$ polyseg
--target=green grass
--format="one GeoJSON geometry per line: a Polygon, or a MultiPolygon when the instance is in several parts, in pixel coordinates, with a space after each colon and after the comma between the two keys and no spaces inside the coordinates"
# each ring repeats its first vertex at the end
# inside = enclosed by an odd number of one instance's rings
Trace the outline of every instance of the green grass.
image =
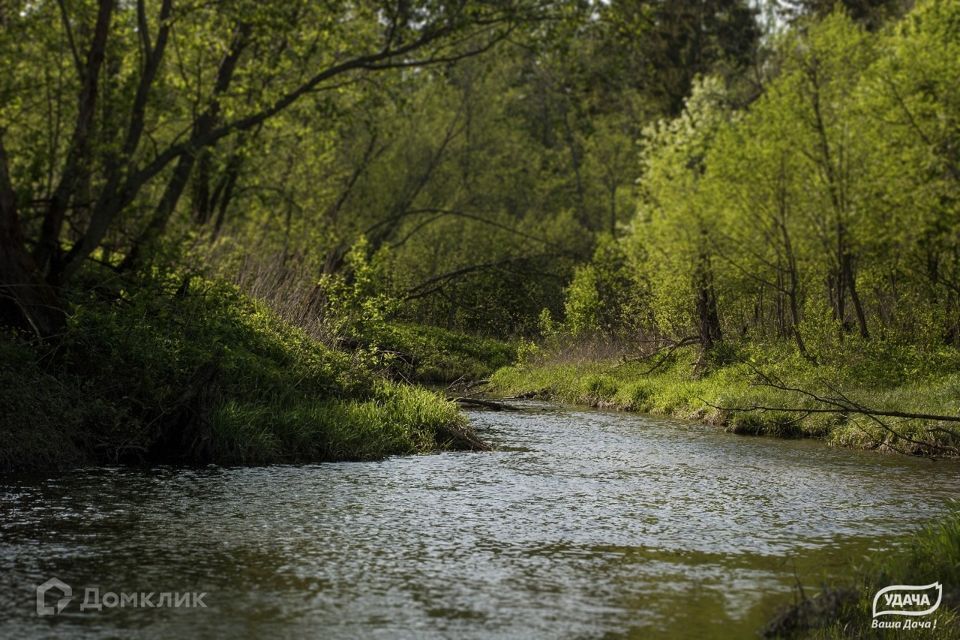
{"type": "Polygon", "coordinates": [[[285,406],[259,404],[232,400],[217,407],[212,421],[217,460],[227,463],[289,462],[311,460],[369,460],[397,454],[406,454],[458,446],[450,434],[451,430],[466,429],[466,420],[455,405],[424,389],[383,382],[372,397],[365,400],[313,400],[285,406]]]}
{"type": "Polygon", "coordinates": [[[89,463],[191,462],[258,463],[298,460],[370,459],[464,445],[469,430],[457,408],[436,392],[388,383],[375,372],[367,355],[333,350],[283,321],[265,305],[241,294],[233,286],[194,278],[184,287],[184,278],[153,273],[147,277],[74,293],[67,331],[55,341],[39,344],[9,333],[0,336],[0,448],[0,469],[50,468],[89,463]]]}
{"type": "MultiPolygon", "coordinates": [[[[850,580],[826,587],[819,593],[788,608],[771,622],[765,633],[769,638],[803,638],[827,640],[838,640],[846,638],[907,638],[918,637],[940,639],[957,638],[960,625],[960,514],[955,510],[942,520],[914,534],[901,545],[886,552],[875,554],[869,560],[850,566],[850,580]],[[924,585],[939,581],[943,588],[943,600],[936,613],[917,619],[936,621],[936,629],[889,630],[872,628],[872,601],[878,590],[889,585],[924,585]]],[[[910,619],[892,616],[883,620],[910,619]]]]}
{"type": "Polygon", "coordinates": [[[767,344],[730,349],[701,376],[694,375],[697,354],[694,348],[680,349],[664,365],[651,372],[652,362],[564,360],[562,352],[498,370],[491,378],[491,386],[495,393],[512,396],[531,395],[561,402],[699,420],[739,434],[823,438],[835,444],[863,448],[897,449],[914,453],[930,453],[930,449],[910,443],[910,439],[955,446],[958,438],[942,432],[930,431],[932,424],[919,421],[887,421],[897,432],[896,437],[865,416],[853,414],[810,413],[776,410],[786,408],[820,409],[826,406],[806,396],[758,384],[758,370],[793,386],[832,396],[839,392],[861,404],[876,409],[956,415],[960,401],[960,371],[951,353],[938,360],[922,353],[883,354],[864,352],[861,346],[851,347],[848,354],[837,353],[815,365],[794,354],[788,345],[767,344]],[[762,410],[736,411],[753,407],[767,407],[762,410]],[[879,364],[871,367],[874,358],[879,364]]]}
{"type": "Polygon", "coordinates": [[[426,384],[447,384],[458,380],[477,381],[486,378],[496,370],[512,362],[516,354],[515,347],[504,341],[456,332],[437,327],[407,324],[388,324],[376,338],[377,347],[394,355],[391,365],[395,372],[405,379],[426,384]]]}

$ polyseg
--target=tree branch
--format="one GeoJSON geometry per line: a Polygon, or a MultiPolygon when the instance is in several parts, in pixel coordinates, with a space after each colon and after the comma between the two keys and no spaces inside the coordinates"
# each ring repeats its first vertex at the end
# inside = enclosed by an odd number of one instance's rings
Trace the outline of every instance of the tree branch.
{"type": "MultiPolygon", "coordinates": [[[[850,398],[836,387],[824,381],[825,385],[834,396],[825,395],[787,384],[778,378],[755,367],[751,366],[759,381],[758,386],[765,387],[796,394],[809,399],[820,405],[813,407],[774,406],[758,404],[736,407],[716,405],[702,400],[707,405],[716,409],[733,413],[764,412],[798,413],[807,415],[816,414],[863,415],[896,439],[902,440],[919,447],[960,455],[960,447],[934,442],[918,440],[895,429],[880,419],[882,417],[919,420],[937,422],[960,423],[960,416],[956,416],[918,412],[885,410],[868,407],[850,398]]],[[[928,432],[947,434],[955,438],[960,438],[960,433],[952,429],[940,426],[928,428],[928,432]]],[[[887,443],[892,448],[897,450],[893,444],[887,443]]]]}

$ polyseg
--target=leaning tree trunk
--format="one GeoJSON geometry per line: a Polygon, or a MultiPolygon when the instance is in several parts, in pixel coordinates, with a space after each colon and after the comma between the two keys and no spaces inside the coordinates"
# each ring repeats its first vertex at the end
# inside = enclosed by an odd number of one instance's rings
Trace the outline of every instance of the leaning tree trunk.
{"type": "Polygon", "coordinates": [[[65,323],[64,305],[57,290],[45,281],[26,246],[19,221],[15,191],[10,180],[6,155],[0,130],[0,323],[27,330],[44,339],[60,331],[65,323]]]}
{"type": "Polygon", "coordinates": [[[40,277],[32,257],[20,241],[4,228],[0,230],[0,323],[29,331],[42,338],[49,337],[59,332],[65,324],[64,304],[57,290],[40,277]]]}

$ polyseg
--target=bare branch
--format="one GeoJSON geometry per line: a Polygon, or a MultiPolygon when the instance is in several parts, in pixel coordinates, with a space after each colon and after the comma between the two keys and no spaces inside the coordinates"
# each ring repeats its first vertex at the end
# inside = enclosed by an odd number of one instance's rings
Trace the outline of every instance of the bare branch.
{"type": "Polygon", "coordinates": [[[61,18],[68,43],[78,76],[82,79],[84,74],[83,66],[79,52],[77,48],[72,26],[64,0],[58,0],[57,4],[60,10],[61,18]]]}
{"type": "MultiPolygon", "coordinates": [[[[917,412],[885,410],[868,407],[852,399],[837,387],[825,381],[821,381],[834,396],[825,395],[785,383],[773,375],[751,366],[759,381],[756,385],[799,395],[815,402],[817,407],[776,406],[757,404],[736,407],[717,405],[701,399],[706,405],[719,410],[732,413],[763,412],[794,413],[803,414],[797,421],[809,415],[816,414],[858,415],[864,416],[894,438],[922,448],[949,453],[953,455],[960,455],[960,447],[931,441],[919,440],[887,424],[880,418],[892,418],[938,422],[960,423],[960,416],[955,416],[917,412]]],[[[927,433],[942,433],[954,437],[960,437],[960,433],[945,427],[927,427],[927,433]]],[[[886,441],[884,444],[901,453],[908,453],[898,449],[893,442],[886,441]]]]}

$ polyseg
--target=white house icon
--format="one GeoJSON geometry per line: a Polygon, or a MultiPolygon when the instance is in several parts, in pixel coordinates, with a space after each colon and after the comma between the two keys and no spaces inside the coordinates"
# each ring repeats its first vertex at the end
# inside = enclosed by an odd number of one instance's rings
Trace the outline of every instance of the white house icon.
{"type": "Polygon", "coordinates": [[[38,616],[55,615],[61,613],[67,605],[72,600],[72,588],[62,581],[57,578],[52,578],[37,587],[36,594],[36,602],[37,612],[38,616]],[[46,592],[51,589],[57,589],[64,595],[57,602],[55,607],[46,605],[46,592]]]}

